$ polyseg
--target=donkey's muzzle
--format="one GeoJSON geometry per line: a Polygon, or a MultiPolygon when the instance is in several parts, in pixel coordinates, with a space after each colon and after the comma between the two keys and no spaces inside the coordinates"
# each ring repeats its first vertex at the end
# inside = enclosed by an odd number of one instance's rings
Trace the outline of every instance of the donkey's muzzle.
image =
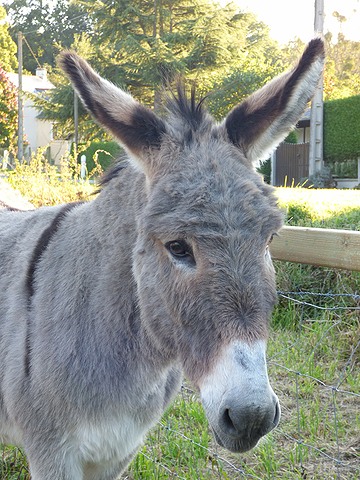
{"type": "Polygon", "coordinates": [[[259,341],[249,344],[239,341],[235,341],[224,349],[216,364],[208,375],[202,379],[200,386],[201,398],[208,419],[218,443],[229,450],[235,452],[243,452],[251,449],[258,443],[259,439],[268,433],[278,425],[280,417],[280,408],[278,399],[270,385],[267,374],[265,353],[266,345],[264,341],[259,341]]]}
{"type": "Polygon", "coordinates": [[[278,425],[280,418],[280,406],[276,396],[273,393],[266,404],[260,404],[253,403],[246,405],[232,401],[224,401],[220,408],[217,426],[213,428],[215,437],[218,443],[229,450],[235,452],[244,452],[255,447],[259,440],[278,425]]]}

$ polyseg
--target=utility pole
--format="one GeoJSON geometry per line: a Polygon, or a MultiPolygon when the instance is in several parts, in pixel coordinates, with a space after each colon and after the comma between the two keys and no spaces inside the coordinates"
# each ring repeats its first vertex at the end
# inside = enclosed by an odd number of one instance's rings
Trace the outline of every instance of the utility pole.
{"type": "Polygon", "coordinates": [[[74,89],[74,137],[75,151],[77,156],[78,143],[79,139],[78,132],[78,122],[79,124],[78,117],[78,97],[76,92],[74,89]]]}
{"type": "MultiPolygon", "coordinates": [[[[321,79],[317,88],[311,104],[310,127],[309,165],[309,177],[313,177],[314,175],[322,170],[324,164],[323,159],[323,76],[321,79]]],[[[314,32],[317,35],[322,36],[323,32],[324,14],[324,0],[315,0],[314,32]]]]}
{"type": "Polygon", "coordinates": [[[23,146],[23,90],[22,81],[23,59],[23,54],[22,50],[23,38],[22,32],[18,32],[18,153],[17,157],[20,162],[22,162],[24,157],[23,146]]]}

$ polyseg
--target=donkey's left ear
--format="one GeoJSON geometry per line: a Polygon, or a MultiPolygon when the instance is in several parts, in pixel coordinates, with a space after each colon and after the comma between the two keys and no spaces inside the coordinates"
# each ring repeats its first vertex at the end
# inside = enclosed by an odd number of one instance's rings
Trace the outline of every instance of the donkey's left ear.
{"type": "Polygon", "coordinates": [[[149,109],[138,103],[132,96],[101,77],[90,67],[86,61],[79,57],[76,53],[67,51],[61,54],[59,58],[59,64],[68,76],[86,108],[91,113],[95,120],[113,134],[118,141],[127,149],[135,161],[135,165],[146,173],[149,169],[149,160],[146,151],[153,148],[159,148],[162,136],[165,132],[165,123],[149,109]]]}
{"type": "Polygon", "coordinates": [[[322,73],[324,64],[324,43],[319,37],[310,42],[297,65],[294,69],[276,78],[256,92],[230,112],[224,122],[228,136],[233,143],[241,148],[248,159],[253,162],[266,158],[271,152],[286,136],[301,116],[314,94],[322,73]]]}

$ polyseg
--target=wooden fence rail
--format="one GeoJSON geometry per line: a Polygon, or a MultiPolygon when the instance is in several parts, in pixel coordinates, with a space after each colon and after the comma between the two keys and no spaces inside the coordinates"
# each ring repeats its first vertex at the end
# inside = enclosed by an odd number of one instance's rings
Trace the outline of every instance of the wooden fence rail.
{"type": "Polygon", "coordinates": [[[283,227],[278,236],[276,236],[270,246],[272,258],[278,260],[322,266],[349,270],[360,271],[360,232],[356,231],[315,228],[300,227],[283,227]]]}

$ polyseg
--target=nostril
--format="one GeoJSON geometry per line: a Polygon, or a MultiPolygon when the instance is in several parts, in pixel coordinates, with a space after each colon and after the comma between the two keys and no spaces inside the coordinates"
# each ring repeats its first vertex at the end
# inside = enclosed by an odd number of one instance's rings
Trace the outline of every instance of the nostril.
{"type": "Polygon", "coordinates": [[[279,403],[277,400],[275,407],[275,414],[273,422],[275,428],[278,424],[280,419],[280,408],[279,403]]]}
{"type": "Polygon", "coordinates": [[[237,430],[231,418],[231,414],[230,409],[226,408],[223,413],[222,419],[224,427],[225,427],[229,434],[236,434],[237,432],[237,430]]]}

